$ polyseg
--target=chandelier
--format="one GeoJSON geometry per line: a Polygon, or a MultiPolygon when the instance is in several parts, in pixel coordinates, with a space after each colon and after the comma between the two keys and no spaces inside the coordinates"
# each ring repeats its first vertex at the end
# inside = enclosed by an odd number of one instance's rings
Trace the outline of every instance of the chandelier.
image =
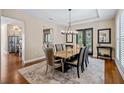
{"type": "Polygon", "coordinates": [[[68,9],[69,13],[69,25],[67,31],[63,30],[60,32],[63,34],[78,34],[78,32],[73,30],[71,30],[71,9],[68,9]]]}
{"type": "Polygon", "coordinates": [[[21,32],[21,28],[19,26],[15,25],[13,25],[11,29],[11,30],[21,32]]]}

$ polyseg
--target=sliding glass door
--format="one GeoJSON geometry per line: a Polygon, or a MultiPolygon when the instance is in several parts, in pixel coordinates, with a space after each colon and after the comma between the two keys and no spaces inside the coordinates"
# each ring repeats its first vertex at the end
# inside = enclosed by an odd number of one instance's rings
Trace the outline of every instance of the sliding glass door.
{"type": "Polygon", "coordinates": [[[77,44],[82,45],[84,41],[83,34],[83,33],[84,32],[80,31],[77,36],[77,44]]]}
{"type": "Polygon", "coordinates": [[[93,52],[93,28],[90,28],[86,29],[81,29],[76,31],[80,31],[79,32],[76,38],[77,40],[77,44],[82,45],[89,47],[89,54],[91,54],[92,56],[93,52]]]}
{"type": "Polygon", "coordinates": [[[87,29],[89,30],[85,30],[85,46],[89,47],[89,54],[93,54],[93,36],[92,29],[87,29]]]}

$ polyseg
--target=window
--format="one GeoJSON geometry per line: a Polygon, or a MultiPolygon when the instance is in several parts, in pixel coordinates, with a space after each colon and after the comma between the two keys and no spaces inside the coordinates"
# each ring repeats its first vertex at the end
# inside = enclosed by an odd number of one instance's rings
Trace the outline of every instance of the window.
{"type": "Polygon", "coordinates": [[[83,38],[84,40],[83,35],[82,31],[81,30],[77,36],[77,44],[78,44],[82,45],[84,41],[83,38]]]}
{"type": "Polygon", "coordinates": [[[44,29],[43,32],[43,43],[51,43],[52,41],[52,37],[50,31],[50,29],[44,29]]]}

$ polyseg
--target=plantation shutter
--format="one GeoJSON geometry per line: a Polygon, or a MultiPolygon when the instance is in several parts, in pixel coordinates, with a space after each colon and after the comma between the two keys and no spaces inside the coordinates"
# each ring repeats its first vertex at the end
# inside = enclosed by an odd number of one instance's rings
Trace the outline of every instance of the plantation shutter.
{"type": "Polygon", "coordinates": [[[119,34],[120,38],[120,47],[119,45],[120,49],[120,58],[121,64],[123,67],[124,69],[124,10],[121,16],[121,20],[120,23],[121,21],[120,26],[120,36],[119,34]]]}

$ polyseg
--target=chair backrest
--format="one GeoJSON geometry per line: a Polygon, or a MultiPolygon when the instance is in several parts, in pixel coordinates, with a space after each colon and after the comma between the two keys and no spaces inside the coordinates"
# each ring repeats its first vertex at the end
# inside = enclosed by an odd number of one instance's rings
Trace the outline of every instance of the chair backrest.
{"type": "Polygon", "coordinates": [[[84,61],[86,58],[87,57],[88,57],[89,48],[87,47],[85,48],[84,57],[84,61]]]}
{"type": "Polygon", "coordinates": [[[43,44],[42,48],[45,54],[46,54],[46,48],[48,47],[47,44],[43,44]]]}
{"type": "Polygon", "coordinates": [[[56,50],[54,44],[53,45],[52,43],[48,45],[48,48],[53,48],[54,53],[56,50]]]}
{"type": "Polygon", "coordinates": [[[77,64],[78,66],[82,64],[83,61],[84,63],[84,56],[85,48],[82,48],[81,46],[78,59],[78,63],[77,64]]]}
{"type": "Polygon", "coordinates": [[[62,50],[65,50],[66,48],[65,44],[61,44],[62,50]]]}
{"type": "Polygon", "coordinates": [[[60,44],[55,44],[56,51],[62,51],[62,45],[60,44]]]}
{"type": "Polygon", "coordinates": [[[45,55],[46,53],[47,64],[51,66],[54,66],[54,55],[53,48],[46,48],[46,51],[45,55]]]}

